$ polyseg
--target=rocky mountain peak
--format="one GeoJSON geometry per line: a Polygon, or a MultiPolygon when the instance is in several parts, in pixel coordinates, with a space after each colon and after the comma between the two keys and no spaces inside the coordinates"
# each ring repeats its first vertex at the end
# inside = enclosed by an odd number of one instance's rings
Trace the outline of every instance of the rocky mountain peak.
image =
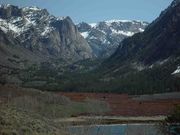
{"type": "Polygon", "coordinates": [[[53,57],[55,56],[61,58],[66,59],[70,59],[73,61],[89,58],[93,56],[91,49],[85,39],[81,36],[73,22],[70,17],[56,17],[52,15],[45,9],[41,9],[37,7],[31,6],[33,7],[26,7],[20,8],[16,6],[10,5],[0,5],[0,30],[1,30],[8,35],[12,35],[15,39],[19,41],[19,45],[20,45],[27,49],[47,56],[49,55],[53,57]]]}
{"type": "Polygon", "coordinates": [[[86,38],[86,39],[92,48],[95,53],[96,56],[99,57],[107,57],[111,55],[117,48],[119,45],[119,44],[123,39],[133,35],[136,33],[141,32],[143,32],[146,27],[149,24],[146,22],[140,21],[122,20],[109,20],[107,21],[103,21],[96,23],[89,23],[89,24],[84,22],[80,23],[77,25],[78,29],[83,37],[86,38]]]}
{"type": "Polygon", "coordinates": [[[136,34],[131,37],[124,39],[120,44],[120,45],[113,55],[101,64],[103,65],[97,71],[102,72],[102,85],[108,83],[103,81],[106,80],[111,83],[112,87],[117,86],[114,90],[117,91],[123,89],[122,92],[127,91],[134,91],[134,93],[140,92],[158,92],[156,93],[163,92],[167,92],[178,91],[180,87],[179,86],[179,79],[174,76],[180,76],[180,37],[179,39],[180,31],[180,0],[175,0],[167,9],[162,12],[160,16],[147,27],[144,32],[136,34]],[[113,78],[109,81],[108,79],[113,78]]]}
{"type": "Polygon", "coordinates": [[[21,9],[24,15],[31,14],[38,14],[42,16],[48,16],[49,14],[47,10],[45,9],[39,9],[41,8],[34,6],[30,6],[32,7],[25,7],[21,9]]]}
{"type": "Polygon", "coordinates": [[[88,31],[92,28],[90,24],[89,26],[89,24],[85,22],[82,22],[77,25],[77,26],[79,30],[79,31],[84,32],[88,31]]]}

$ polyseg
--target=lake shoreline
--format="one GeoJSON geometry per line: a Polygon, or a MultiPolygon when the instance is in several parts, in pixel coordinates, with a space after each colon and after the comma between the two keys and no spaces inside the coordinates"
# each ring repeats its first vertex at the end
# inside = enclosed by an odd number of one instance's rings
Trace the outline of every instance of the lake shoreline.
{"type": "Polygon", "coordinates": [[[104,125],[100,124],[92,125],[73,125],[68,127],[69,132],[72,133],[84,135],[84,134],[91,135],[89,134],[94,135],[100,134],[105,135],[139,135],[164,135],[160,133],[162,133],[159,125],[155,123],[129,123],[125,124],[112,124],[104,125]]]}
{"type": "Polygon", "coordinates": [[[137,117],[131,117],[115,116],[81,116],[77,117],[65,118],[57,120],[57,122],[60,122],[69,124],[74,126],[89,125],[104,125],[121,124],[152,124],[157,124],[165,120],[166,116],[159,116],[145,117],[141,116],[137,117]]]}

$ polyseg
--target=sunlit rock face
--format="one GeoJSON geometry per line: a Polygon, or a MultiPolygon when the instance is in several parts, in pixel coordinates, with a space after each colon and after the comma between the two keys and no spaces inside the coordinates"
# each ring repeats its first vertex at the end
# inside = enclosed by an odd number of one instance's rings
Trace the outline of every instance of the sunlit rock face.
{"type": "Polygon", "coordinates": [[[0,5],[0,30],[4,32],[5,34],[10,35],[16,40],[19,46],[22,46],[30,51],[48,56],[57,57],[65,59],[69,59],[75,61],[81,60],[93,57],[92,50],[86,40],[79,33],[77,28],[74,24],[70,17],[57,17],[50,15],[46,9],[41,9],[37,7],[27,7],[21,8],[11,5],[0,5]]]}

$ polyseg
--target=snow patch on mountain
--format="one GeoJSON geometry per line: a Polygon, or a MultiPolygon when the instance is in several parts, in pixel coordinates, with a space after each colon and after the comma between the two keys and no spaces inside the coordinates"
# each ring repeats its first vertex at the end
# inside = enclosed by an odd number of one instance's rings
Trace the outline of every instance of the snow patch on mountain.
{"type": "Polygon", "coordinates": [[[129,20],[108,20],[104,22],[109,26],[111,26],[113,22],[114,23],[133,23],[133,21],[129,20]]]}
{"type": "Polygon", "coordinates": [[[88,39],[93,40],[98,38],[94,36],[92,36],[88,39]]]}
{"type": "Polygon", "coordinates": [[[112,29],[111,28],[112,34],[116,34],[128,36],[128,37],[131,36],[132,36],[136,33],[134,32],[129,31],[125,31],[112,29]]]}
{"type": "Polygon", "coordinates": [[[56,17],[57,22],[58,21],[61,21],[67,18],[67,16],[62,16],[64,17],[56,17]]]}
{"type": "Polygon", "coordinates": [[[176,67],[178,68],[171,74],[174,75],[180,73],[180,66],[176,67]]]}
{"type": "Polygon", "coordinates": [[[0,30],[1,30],[5,33],[9,32],[8,31],[8,29],[4,27],[0,26],[0,30]]]}
{"type": "MultiPolygon", "coordinates": [[[[10,18],[6,19],[4,19],[0,17],[0,28],[3,32],[7,33],[9,32],[13,32],[14,37],[20,36],[23,32],[24,33],[29,30],[33,27],[34,27],[41,36],[47,37],[49,35],[47,34],[51,32],[55,29],[52,27],[50,27],[50,23],[53,21],[58,21],[63,20],[67,17],[57,17],[57,18],[49,14],[45,9],[41,9],[37,7],[33,6],[31,7],[25,7],[21,8],[23,15],[21,16],[11,16],[10,18]],[[43,26],[43,28],[39,28],[43,26]]],[[[0,5],[1,8],[9,7],[13,5],[0,5]]]]}
{"type": "Polygon", "coordinates": [[[87,38],[89,36],[89,32],[84,32],[80,33],[84,38],[87,38]]]}
{"type": "Polygon", "coordinates": [[[89,24],[92,28],[97,26],[97,23],[91,23],[89,24]]]}
{"type": "Polygon", "coordinates": [[[35,6],[30,6],[32,7],[26,7],[22,8],[23,11],[27,11],[31,10],[35,11],[39,11],[43,10],[35,6]]]}
{"type": "Polygon", "coordinates": [[[41,36],[46,36],[51,32],[55,29],[54,28],[49,26],[47,26],[43,29],[45,30],[41,33],[41,36]]]}
{"type": "Polygon", "coordinates": [[[0,30],[4,32],[8,37],[9,35],[11,40],[12,38],[12,42],[17,41],[15,44],[21,46],[26,49],[38,54],[41,58],[41,55],[46,57],[50,57],[50,56],[58,58],[62,58],[63,60],[67,60],[73,62],[80,60],[88,59],[94,57],[92,50],[86,40],[81,36],[70,17],[56,17],[52,15],[45,9],[41,9],[37,7],[27,7],[19,8],[18,6],[10,5],[7,9],[2,5],[0,9],[1,13],[0,14],[0,30]]]}
{"type": "Polygon", "coordinates": [[[101,55],[110,56],[119,45],[119,44],[124,38],[132,36],[137,33],[139,32],[143,32],[146,27],[148,24],[147,22],[131,20],[120,20],[116,19],[118,20],[113,20],[103,21],[96,23],[89,23],[89,24],[84,22],[77,24],[78,29],[81,34],[88,42],[94,49],[95,52],[97,52],[97,56],[101,55]],[[102,54],[105,53],[107,54],[102,54]]]}
{"type": "Polygon", "coordinates": [[[140,28],[139,29],[140,32],[144,32],[144,29],[140,28]]]}
{"type": "Polygon", "coordinates": [[[19,35],[25,31],[26,29],[27,31],[27,27],[17,27],[19,26],[15,24],[19,21],[23,21],[19,18],[17,18],[13,20],[10,22],[9,22],[6,20],[0,18],[0,26],[1,30],[5,32],[6,33],[9,31],[11,31],[18,35],[19,35]]]}

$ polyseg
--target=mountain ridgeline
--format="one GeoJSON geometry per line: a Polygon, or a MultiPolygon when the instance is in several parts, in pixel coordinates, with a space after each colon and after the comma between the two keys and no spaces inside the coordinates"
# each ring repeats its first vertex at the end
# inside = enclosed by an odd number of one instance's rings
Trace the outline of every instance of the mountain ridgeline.
{"type": "Polygon", "coordinates": [[[97,23],[91,23],[89,24],[84,22],[80,23],[77,25],[78,29],[81,34],[88,42],[93,51],[94,55],[99,58],[106,58],[113,54],[118,47],[120,42],[124,39],[128,37],[132,36],[136,33],[143,32],[144,30],[148,25],[148,23],[146,22],[141,21],[121,20],[110,20],[108,21],[104,21],[97,23]]]}
{"type": "Polygon", "coordinates": [[[79,91],[92,91],[126,93],[133,94],[158,93],[165,92],[180,91],[180,79],[176,76],[179,76],[180,72],[179,68],[180,64],[180,39],[178,35],[180,34],[180,0],[174,0],[170,6],[160,14],[158,18],[150,24],[147,27],[144,32],[138,33],[130,37],[123,40],[119,45],[116,51],[108,58],[104,61],[101,65],[91,72],[78,77],[86,78],[84,80],[80,80],[75,82],[73,81],[68,84],[70,90],[79,91]]]}
{"type": "Polygon", "coordinates": [[[178,36],[180,32],[180,14],[179,16],[180,10],[180,5],[178,0],[175,0],[166,10],[162,12],[160,16],[153,22],[149,25],[145,31],[145,32],[137,34],[131,38],[127,39],[122,42],[117,50],[111,57],[111,58],[113,62],[116,58],[117,59],[122,62],[123,61],[131,60],[131,61],[135,60],[136,62],[141,63],[146,65],[150,65],[156,62],[165,60],[169,58],[169,59],[173,57],[176,58],[180,56],[180,40],[178,36]]]}
{"type": "Polygon", "coordinates": [[[135,94],[139,94],[161,92],[180,91],[180,79],[175,77],[173,72],[179,73],[180,55],[180,40],[179,36],[180,32],[180,0],[174,0],[170,6],[160,14],[160,16],[147,27],[143,33],[138,33],[133,36],[126,39],[121,42],[118,48],[112,56],[106,60],[104,62],[100,68],[96,70],[100,73],[99,77],[102,84],[102,88],[104,85],[107,91],[126,92],[135,94]]]}
{"type": "MultiPolygon", "coordinates": [[[[35,7],[29,7],[21,8],[11,5],[1,5],[0,10],[0,29],[3,34],[7,36],[7,39],[11,42],[14,47],[13,49],[20,47],[24,52],[24,58],[27,53],[34,56],[38,58],[47,59],[51,58],[68,60],[71,61],[76,61],[91,58],[93,57],[92,51],[87,42],[79,33],[77,28],[69,17],[65,17],[59,18],[49,14],[46,9],[42,9],[35,7]]],[[[3,46],[3,49],[9,50],[7,46],[3,46]]],[[[11,55],[19,55],[18,53],[11,55]]],[[[18,52],[19,49],[15,50],[18,52]]],[[[34,59],[29,58],[33,61],[34,59]]],[[[8,51],[12,53],[14,52],[8,51]]]]}
{"type": "Polygon", "coordinates": [[[50,15],[46,9],[41,9],[37,7],[28,7],[20,8],[16,6],[10,5],[0,5],[0,83],[14,83],[18,85],[25,85],[27,81],[27,83],[37,84],[33,82],[38,82],[38,85],[46,84],[49,79],[42,75],[47,73],[50,78],[56,74],[61,74],[66,69],[66,65],[81,60],[90,59],[94,57],[92,50],[86,40],[82,37],[77,28],[73,22],[70,17],[57,17],[50,15]]]}
{"type": "Polygon", "coordinates": [[[10,5],[0,7],[0,41],[1,71],[1,83],[16,83],[25,87],[33,87],[45,90],[82,91],[107,92],[111,92],[135,94],[156,93],[178,91],[180,90],[180,79],[176,77],[180,74],[179,66],[180,62],[180,40],[178,36],[180,33],[180,0],[174,0],[170,6],[165,10],[161,14],[157,19],[150,24],[139,21],[128,21],[122,20],[110,21],[106,21],[94,24],[81,23],[75,26],[69,17],[58,18],[51,15],[44,9],[40,9],[36,7],[20,8],[10,5]],[[102,63],[98,58],[106,58],[102,63]]]}

